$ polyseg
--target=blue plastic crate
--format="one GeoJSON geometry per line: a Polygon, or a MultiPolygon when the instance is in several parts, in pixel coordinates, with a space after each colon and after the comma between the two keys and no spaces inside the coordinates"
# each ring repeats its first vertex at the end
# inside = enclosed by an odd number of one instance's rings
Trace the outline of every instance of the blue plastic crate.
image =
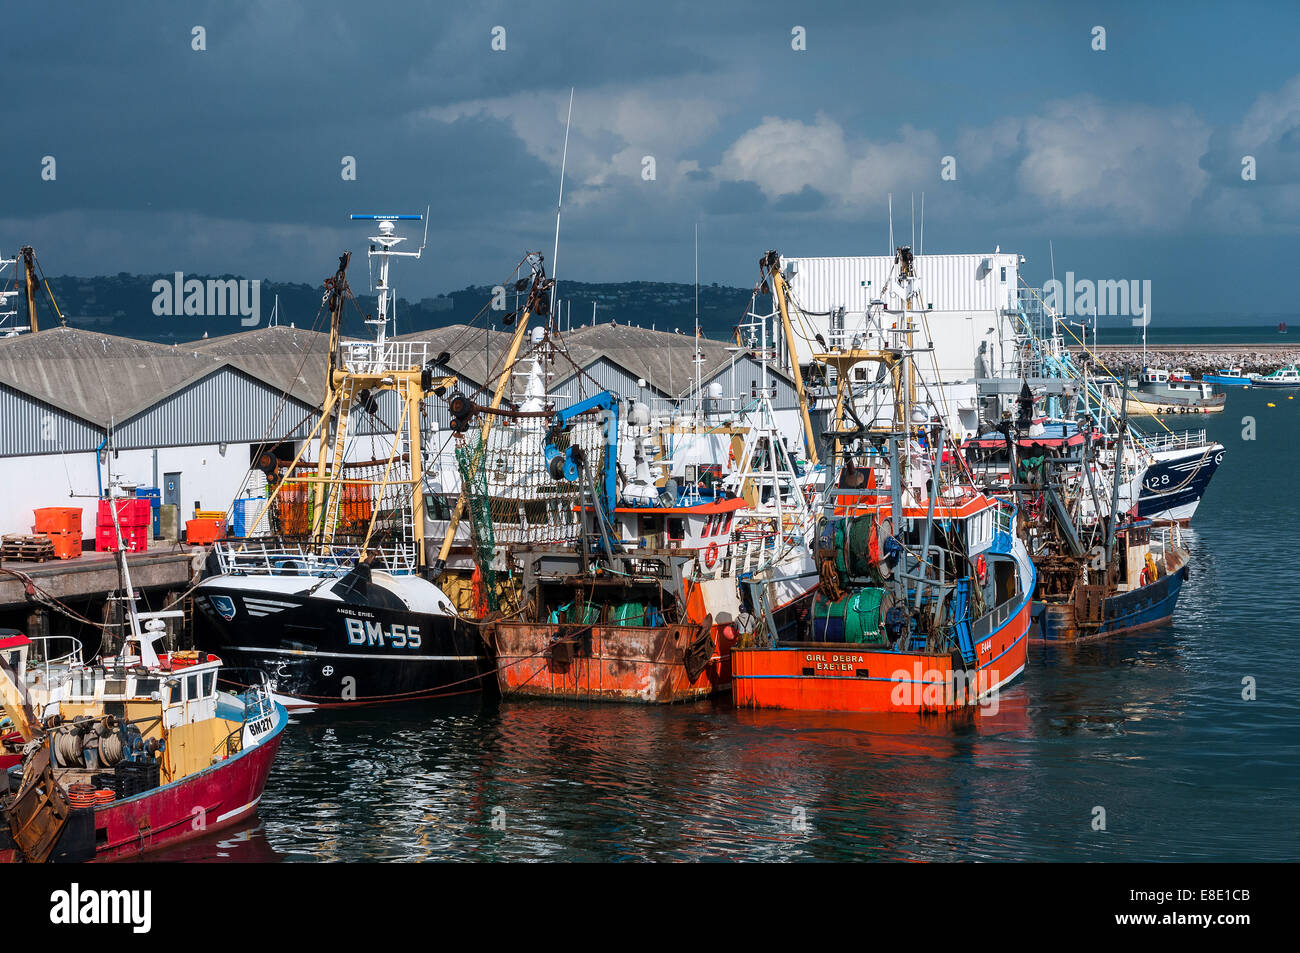
{"type": "Polygon", "coordinates": [[[241,498],[234,501],[231,523],[231,535],[238,537],[247,537],[253,530],[252,521],[256,518],[261,506],[265,504],[265,498],[257,497],[241,498]]]}
{"type": "Polygon", "coordinates": [[[136,491],[136,499],[149,499],[151,512],[151,536],[156,539],[161,537],[160,517],[161,499],[161,488],[139,487],[136,491]]]}

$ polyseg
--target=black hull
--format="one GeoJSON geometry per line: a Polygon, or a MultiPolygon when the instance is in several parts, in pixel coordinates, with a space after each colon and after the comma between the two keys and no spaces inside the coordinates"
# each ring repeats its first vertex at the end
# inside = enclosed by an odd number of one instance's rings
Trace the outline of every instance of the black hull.
{"type": "Polygon", "coordinates": [[[1222,459],[1223,450],[1203,459],[1196,457],[1181,460],[1159,461],[1151,465],[1146,472],[1138,502],[1138,517],[1144,519],[1189,519],[1191,510],[1203,496],[1222,459]]]}
{"type": "Polygon", "coordinates": [[[252,590],[242,585],[225,586],[220,578],[207,580],[194,595],[194,634],[196,648],[216,654],[231,668],[257,668],[270,675],[275,692],[288,707],[331,707],[385,704],[495,691],[495,669],[476,628],[452,617],[366,602],[343,602],[311,595],[252,590]]]}

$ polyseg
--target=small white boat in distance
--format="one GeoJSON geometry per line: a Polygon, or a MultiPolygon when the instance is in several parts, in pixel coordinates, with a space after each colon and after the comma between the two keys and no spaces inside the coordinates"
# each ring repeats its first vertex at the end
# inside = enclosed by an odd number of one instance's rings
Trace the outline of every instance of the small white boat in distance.
{"type": "Polygon", "coordinates": [[[1278,369],[1267,375],[1253,374],[1250,377],[1252,385],[1258,387],[1300,387],[1300,371],[1294,363],[1278,369]]]}

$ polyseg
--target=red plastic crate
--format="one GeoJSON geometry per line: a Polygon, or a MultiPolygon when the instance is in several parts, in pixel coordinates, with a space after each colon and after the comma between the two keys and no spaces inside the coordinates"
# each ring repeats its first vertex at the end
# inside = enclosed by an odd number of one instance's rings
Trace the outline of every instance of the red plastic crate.
{"type": "MultiPolygon", "coordinates": [[[[146,552],[150,531],[149,527],[122,525],[121,530],[121,536],[127,550],[135,552],[146,552]]],[[[112,524],[105,526],[101,525],[97,528],[96,541],[96,550],[102,552],[110,552],[118,550],[117,534],[112,524]]]]}
{"type": "MultiPolygon", "coordinates": [[[[150,525],[151,521],[151,513],[149,499],[119,499],[111,502],[116,504],[117,509],[118,521],[124,529],[128,526],[139,527],[150,525]]],[[[97,521],[97,527],[113,527],[113,514],[108,500],[100,500],[97,521]]]]}

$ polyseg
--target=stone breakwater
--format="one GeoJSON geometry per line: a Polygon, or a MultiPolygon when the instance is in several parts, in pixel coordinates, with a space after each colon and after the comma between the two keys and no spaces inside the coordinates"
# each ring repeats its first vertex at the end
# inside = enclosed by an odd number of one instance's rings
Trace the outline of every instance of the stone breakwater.
{"type": "MultiPolygon", "coordinates": [[[[1293,345],[1219,345],[1164,347],[1159,349],[1147,348],[1145,364],[1168,369],[1184,368],[1195,375],[1207,372],[1213,373],[1221,368],[1240,367],[1247,373],[1267,373],[1291,363],[1300,363],[1300,341],[1293,345]]],[[[1144,364],[1142,349],[1125,346],[1105,345],[1095,349],[1095,354],[1106,367],[1112,370],[1128,369],[1134,373],[1138,372],[1144,364]]],[[[1069,348],[1074,360],[1095,363],[1079,347],[1069,348]]]]}

